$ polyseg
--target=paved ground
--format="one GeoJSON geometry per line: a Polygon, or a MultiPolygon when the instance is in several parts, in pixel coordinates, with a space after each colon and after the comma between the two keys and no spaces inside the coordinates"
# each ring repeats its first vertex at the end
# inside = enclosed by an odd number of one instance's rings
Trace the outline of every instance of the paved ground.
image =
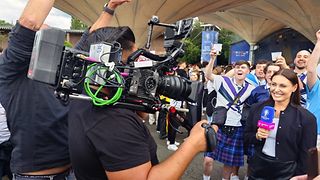
{"type": "MultiPolygon", "coordinates": [[[[202,166],[203,160],[203,153],[200,153],[195,157],[182,177],[182,180],[201,180],[203,176],[202,174],[203,172],[203,164],[202,166]]],[[[166,140],[160,140],[158,137],[158,133],[156,133],[156,128],[155,124],[150,126],[147,121],[146,123],[148,127],[158,146],[158,150],[157,151],[159,160],[161,161],[167,158],[172,152],[167,149],[166,140]]],[[[214,170],[211,176],[211,180],[220,180],[222,179],[221,175],[222,169],[222,164],[217,162],[216,162],[214,166],[214,170]]],[[[177,136],[176,141],[181,142],[183,142],[183,139],[186,138],[187,134],[185,130],[186,129],[181,128],[179,129],[185,133],[181,134],[178,134],[177,132],[177,136]]],[[[245,169],[246,168],[242,167],[239,172],[240,179],[243,179],[245,174],[245,169]]]]}

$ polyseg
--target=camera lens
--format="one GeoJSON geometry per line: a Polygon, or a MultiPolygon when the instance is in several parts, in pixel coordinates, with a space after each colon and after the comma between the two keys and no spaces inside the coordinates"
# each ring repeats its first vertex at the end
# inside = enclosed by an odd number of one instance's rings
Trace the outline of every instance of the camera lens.
{"type": "Polygon", "coordinates": [[[170,98],[172,98],[176,100],[184,100],[188,97],[191,92],[191,83],[184,79],[180,77],[174,76],[164,76],[160,78],[159,84],[157,89],[159,94],[161,94],[170,98]]]}

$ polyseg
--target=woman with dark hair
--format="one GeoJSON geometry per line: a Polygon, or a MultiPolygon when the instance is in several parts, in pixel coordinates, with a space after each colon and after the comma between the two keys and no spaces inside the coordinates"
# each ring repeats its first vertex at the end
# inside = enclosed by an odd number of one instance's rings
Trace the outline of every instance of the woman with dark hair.
{"type": "Polygon", "coordinates": [[[254,144],[255,150],[254,155],[250,161],[249,174],[248,173],[249,179],[289,179],[295,176],[306,174],[307,164],[308,149],[316,146],[316,127],[316,119],[311,113],[300,105],[300,97],[298,77],[294,72],[288,69],[284,69],[275,73],[272,77],[272,82],[270,88],[270,99],[264,102],[253,105],[250,110],[250,114],[247,121],[244,138],[245,143],[250,144],[254,144]],[[272,106],[275,110],[273,121],[275,127],[271,130],[262,129],[257,126],[259,120],[261,119],[260,114],[265,106],[272,106]]]}

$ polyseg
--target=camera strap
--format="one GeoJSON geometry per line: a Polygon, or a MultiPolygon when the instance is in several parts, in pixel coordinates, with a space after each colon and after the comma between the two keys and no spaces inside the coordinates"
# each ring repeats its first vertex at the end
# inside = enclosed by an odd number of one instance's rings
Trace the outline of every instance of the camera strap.
{"type": "Polygon", "coordinates": [[[236,105],[238,102],[240,98],[245,92],[247,89],[249,85],[249,83],[245,82],[245,86],[241,88],[241,90],[237,93],[234,86],[233,85],[230,79],[230,78],[223,76],[222,76],[227,84],[229,88],[234,96],[234,99],[231,101],[229,101],[227,111],[231,108],[232,105],[236,105]]]}

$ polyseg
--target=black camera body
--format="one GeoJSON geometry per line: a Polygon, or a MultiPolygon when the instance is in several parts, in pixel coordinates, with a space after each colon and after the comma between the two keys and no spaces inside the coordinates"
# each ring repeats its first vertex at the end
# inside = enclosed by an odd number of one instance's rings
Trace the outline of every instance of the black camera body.
{"type": "MultiPolygon", "coordinates": [[[[176,100],[196,101],[197,92],[200,85],[198,82],[192,82],[181,77],[167,75],[174,67],[177,63],[177,58],[184,54],[182,43],[177,41],[188,36],[192,28],[192,19],[180,20],[175,24],[164,24],[157,21],[150,21],[149,26],[157,25],[166,27],[165,36],[165,47],[167,51],[167,55],[161,56],[155,55],[144,49],[140,49],[131,54],[127,61],[126,65],[121,65],[121,48],[117,42],[90,45],[90,53],[63,47],[65,32],[59,29],[47,29],[37,32],[28,73],[29,78],[55,86],[57,96],[63,100],[68,101],[69,96],[83,93],[84,90],[88,91],[89,86],[99,86],[110,90],[108,96],[112,101],[106,103],[106,105],[110,105],[128,108],[148,112],[153,112],[161,109],[161,104],[158,95],[163,95],[176,100]],[[150,61],[135,62],[135,60],[140,56],[148,57],[150,61]]],[[[99,97],[92,97],[92,94],[96,95],[100,93],[87,93],[93,99],[99,99],[99,97]]],[[[151,32],[148,39],[151,39],[151,32]]]]}

